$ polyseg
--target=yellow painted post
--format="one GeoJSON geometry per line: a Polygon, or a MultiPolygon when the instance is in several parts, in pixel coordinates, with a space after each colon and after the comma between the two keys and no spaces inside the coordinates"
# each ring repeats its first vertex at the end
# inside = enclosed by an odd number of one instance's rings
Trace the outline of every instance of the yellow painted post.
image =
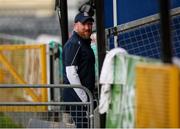
{"type": "Polygon", "coordinates": [[[5,74],[3,70],[1,68],[0,71],[0,83],[4,83],[4,74],[5,74]]]}
{"type": "MultiPolygon", "coordinates": [[[[42,73],[42,78],[41,76],[42,80],[42,84],[47,84],[47,77],[46,62],[46,45],[42,45],[41,48],[41,59],[42,73]]],[[[41,99],[43,102],[47,102],[48,98],[47,100],[47,88],[42,88],[42,92],[41,99]]]]}

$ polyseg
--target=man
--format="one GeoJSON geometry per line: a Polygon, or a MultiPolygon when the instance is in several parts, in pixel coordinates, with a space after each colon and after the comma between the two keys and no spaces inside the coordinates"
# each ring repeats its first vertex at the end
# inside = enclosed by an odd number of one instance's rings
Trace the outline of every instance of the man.
{"type": "MultiPolygon", "coordinates": [[[[77,14],[74,20],[74,29],[72,35],[69,40],[68,40],[64,46],[63,51],[63,67],[64,73],[63,77],[65,85],[66,84],[76,84],[84,86],[90,90],[92,93],[95,87],[95,69],[94,67],[95,63],[95,59],[93,51],[90,46],[91,42],[90,36],[91,36],[94,19],[86,13],[84,12],[85,13],[81,13],[77,14]]],[[[86,94],[82,89],[74,88],[65,88],[63,92],[63,97],[64,101],[69,102],[87,102],[88,99],[86,94]]],[[[85,113],[81,114],[76,114],[71,112],[71,114],[78,128],[82,127],[85,128],[87,127],[87,118],[85,121],[85,113]],[[80,118],[76,116],[81,116],[81,118],[80,118]]],[[[71,111],[73,109],[81,111],[86,109],[79,106],[78,109],[76,105],[76,108],[75,107],[71,107],[71,111]]]]}

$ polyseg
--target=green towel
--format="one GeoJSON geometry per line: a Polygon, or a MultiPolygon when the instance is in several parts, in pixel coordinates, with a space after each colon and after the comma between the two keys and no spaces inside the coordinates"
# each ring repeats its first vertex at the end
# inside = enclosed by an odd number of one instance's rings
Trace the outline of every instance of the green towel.
{"type": "Polygon", "coordinates": [[[160,61],[153,59],[145,58],[137,56],[130,55],[126,55],[122,57],[114,57],[116,58],[114,63],[115,63],[114,83],[112,86],[112,90],[111,97],[112,97],[108,112],[107,111],[106,127],[109,128],[134,128],[135,122],[134,118],[135,119],[134,113],[135,105],[134,100],[135,102],[135,68],[138,63],[157,63],[160,61]],[[122,68],[122,65],[125,65],[126,70],[125,72],[122,68]],[[125,61],[123,64],[123,60],[120,58],[124,58],[124,62],[125,61]]]}

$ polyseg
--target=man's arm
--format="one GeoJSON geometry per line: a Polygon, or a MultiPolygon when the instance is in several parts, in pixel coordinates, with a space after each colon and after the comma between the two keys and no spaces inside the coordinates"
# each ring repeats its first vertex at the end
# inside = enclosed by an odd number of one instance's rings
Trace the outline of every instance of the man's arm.
{"type": "Polygon", "coordinates": [[[80,50],[80,44],[73,43],[69,43],[64,49],[64,61],[66,74],[68,79],[71,85],[72,84],[77,84],[81,85],[80,79],[77,72],[78,64],[78,60],[79,56],[78,54],[80,50]]]}
{"type": "MultiPolygon", "coordinates": [[[[65,53],[65,67],[67,78],[68,79],[70,84],[82,85],[80,81],[80,80],[79,76],[77,72],[78,64],[78,53],[80,49],[80,45],[70,44],[70,46],[67,46],[65,53]]],[[[86,102],[87,102],[87,96],[84,90],[76,88],[74,88],[75,91],[81,100],[81,101],[86,102]]]]}
{"type": "Polygon", "coordinates": [[[66,66],[66,71],[67,77],[70,83],[70,84],[74,84],[81,85],[80,78],[79,80],[79,75],[77,73],[76,66],[72,65],[73,66],[66,66]]]}

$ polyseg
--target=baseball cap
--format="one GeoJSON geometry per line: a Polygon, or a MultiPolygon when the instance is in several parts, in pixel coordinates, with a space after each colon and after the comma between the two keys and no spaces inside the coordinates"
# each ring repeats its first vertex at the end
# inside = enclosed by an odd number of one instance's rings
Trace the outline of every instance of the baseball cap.
{"type": "Polygon", "coordinates": [[[94,21],[94,20],[90,15],[89,17],[88,13],[84,12],[83,13],[81,12],[77,14],[74,20],[75,23],[79,21],[79,22],[83,23],[88,20],[92,21],[93,23],[94,21]]]}

